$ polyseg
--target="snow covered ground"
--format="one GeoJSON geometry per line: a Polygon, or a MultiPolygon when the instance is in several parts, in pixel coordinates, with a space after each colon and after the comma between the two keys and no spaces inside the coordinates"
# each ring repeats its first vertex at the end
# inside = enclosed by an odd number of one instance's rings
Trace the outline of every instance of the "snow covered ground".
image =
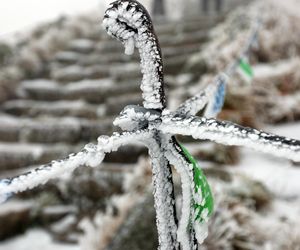
{"type": "Polygon", "coordinates": [[[80,247],[75,245],[67,245],[54,243],[48,233],[42,230],[38,229],[34,229],[29,231],[24,235],[23,236],[19,236],[11,240],[9,240],[0,244],[0,250],[37,250],[41,249],[46,250],[80,250],[80,247]]]}
{"type": "MultiPolygon", "coordinates": [[[[299,198],[300,194],[300,168],[294,166],[290,161],[246,149],[242,149],[241,152],[242,156],[241,161],[238,166],[238,171],[247,175],[252,178],[262,182],[268,187],[270,191],[274,192],[276,195],[287,198],[295,197],[299,198]]],[[[296,139],[300,139],[300,123],[296,123],[292,124],[288,124],[279,126],[267,127],[265,130],[276,134],[296,139]]],[[[236,167],[233,167],[232,171],[236,171],[236,167]]]]}

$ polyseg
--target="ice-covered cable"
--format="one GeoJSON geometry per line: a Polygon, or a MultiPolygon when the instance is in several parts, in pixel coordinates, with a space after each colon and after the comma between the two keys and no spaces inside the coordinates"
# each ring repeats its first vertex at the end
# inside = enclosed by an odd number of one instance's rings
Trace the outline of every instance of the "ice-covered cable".
{"type": "Polygon", "coordinates": [[[0,200],[4,201],[5,199],[2,197],[7,197],[8,194],[17,193],[29,189],[31,189],[39,185],[44,184],[48,181],[53,178],[58,177],[65,173],[69,173],[71,172],[80,166],[87,165],[95,167],[101,163],[104,157],[104,152],[98,150],[97,146],[93,144],[88,144],[85,148],[76,154],[72,154],[62,160],[56,161],[51,162],[50,164],[44,165],[29,172],[21,175],[14,178],[4,180],[0,180],[0,200]]]}
{"type": "Polygon", "coordinates": [[[190,136],[196,139],[206,139],[227,145],[245,146],[259,151],[272,154],[276,156],[285,158],[299,162],[300,160],[300,141],[279,136],[271,134],[251,128],[247,128],[233,123],[214,119],[201,118],[193,116],[187,117],[183,117],[168,115],[162,116],[162,122],[160,126],[161,133],[178,134],[190,136]]]}
{"type": "Polygon", "coordinates": [[[262,25],[262,21],[260,17],[256,19],[249,37],[246,42],[238,57],[230,64],[227,67],[225,71],[224,71],[227,76],[230,77],[236,72],[241,60],[241,59],[250,57],[249,56],[249,54],[251,50],[254,46],[258,46],[258,37],[260,29],[262,25]]]}
{"type": "Polygon", "coordinates": [[[223,107],[224,99],[228,77],[224,74],[219,74],[216,78],[212,84],[210,84],[199,93],[191,98],[182,103],[179,107],[175,112],[176,114],[189,115],[195,115],[207,105],[210,106],[206,109],[207,111],[207,115],[211,116],[218,112],[223,107]]]}
{"type": "Polygon", "coordinates": [[[217,116],[221,111],[224,105],[225,100],[227,83],[228,79],[227,75],[223,74],[222,74],[218,76],[215,82],[216,82],[216,87],[214,92],[213,97],[208,103],[204,113],[204,116],[208,118],[213,118],[217,116]]]}
{"type": "Polygon", "coordinates": [[[124,44],[126,53],[130,54],[134,52],[134,47],[138,48],[141,59],[141,68],[143,76],[141,87],[143,93],[144,105],[145,108],[154,109],[163,109],[166,105],[164,90],[163,67],[161,52],[156,35],[155,35],[151,19],[145,8],[139,3],[133,0],[119,0],[112,3],[105,13],[103,24],[104,28],[107,30],[108,34],[118,39],[124,44]]]}
{"type": "Polygon", "coordinates": [[[152,137],[146,138],[142,141],[149,149],[149,154],[151,159],[153,176],[154,197],[159,241],[159,249],[161,250],[178,249],[177,232],[176,214],[175,205],[174,190],[172,178],[172,172],[168,161],[165,155],[162,147],[160,135],[157,133],[155,131],[152,137]]]}
{"type": "Polygon", "coordinates": [[[174,167],[179,174],[181,179],[182,195],[182,201],[181,218],[179,222],[179,225],[177,233],[178,240],[181,244],[183,250],[187,250],[192,249],[192,244],[193,246],[194,241],[190,239],[191,234],[190,225],[191,218],[192,198],[192,194],[191,187],[193,182],[190,173],[190,169],[187,162],[182,157],[178,152],[179,151],[175,148],[179,146],[178,145],[175,139],[168,136],[163,139],[162,143],[164,150],[164,154],[168,160],[174,167]]]}
{"type": "Polygon", "coordinates": [[[180,114],[195,115],[204,108],[206,104],[208,104],[205,111],[205,116],[209,118],[215,118],[222,109],[224,103],[226,92],[226,86],[228,83],[229,79],[237,70],[240,63],[241,59],[247,58],[252,47],[257,44],[258,35],[262,22],[260,18],[258,18],[255,23],[248,40],[238,56],[234,61],[229,64],[223,73],[218,75],[212,83],[210,84],[199,93],[185,101],[184,103],[180,105],[176,112],[180,114]]]}
{"type": "Polygon", "coordinates": [[[88,144],[79,152],[75,154],[71,154],[64,159],[55,161],[37,168],[29,172],[16,177],[2,180],[0,180],[0,202],[4,202],[11,194],[21,192],[35,187],[39,185],[44,184],[51,179],[59,177],[66,173],[70,173],[80,166],[86,166],[95,167],[100,165],[104,158],[105,154],[116,150],[121,146],[130,142],[139,141],[141,137],[145,136],[147,132],[145,131],[138,131],[134,133],[126,132],[122,134],[117,134],[117,133],[110,137],[106,136],[102,136],[98,138],[98,144],[88,144]]]}

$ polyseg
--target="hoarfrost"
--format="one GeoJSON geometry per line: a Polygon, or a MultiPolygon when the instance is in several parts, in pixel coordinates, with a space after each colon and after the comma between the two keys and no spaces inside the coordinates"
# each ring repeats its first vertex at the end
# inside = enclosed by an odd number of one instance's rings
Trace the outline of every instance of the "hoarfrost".
{"type": "Polygon", "coordinates": [[[196,139],[208,139],[222,144],[229,145],[244,146],[260,151],[296,161],[300,161],[300,141],[271,134],[251,128],[246,128],[230,122],[223,122],[213,119],[200,118],[191,116],[186,118],[177,117],[175,120],[172,116],[164,119],[161,125],[161,129],[162,133],[179,134],[190,136],[196,139]]]}

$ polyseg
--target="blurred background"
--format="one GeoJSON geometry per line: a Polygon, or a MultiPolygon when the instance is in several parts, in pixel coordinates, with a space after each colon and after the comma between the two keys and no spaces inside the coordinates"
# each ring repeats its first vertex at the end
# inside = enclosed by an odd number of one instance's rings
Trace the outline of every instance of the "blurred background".
{"type": "MultiPolygon", "coordinates": [[[[109,37],[101,27],[102,17],[105,9],[111,1],[99,0],[26,0],[13,0],[1,2],[0,29],[0,178],[11,177],[79,150],[88,142],[95,142],[99,135],[108,135],[117,130],[112,124],[115,117],[127,104],[141,104],[139,57],[137,52],[131,56],[124,55],[122,45],[109,37]]],[[[168,98],[168,108],[173,110],[183,101],[198,92],[240,54],[251,33],[254,24],[259,17],[262,21],[257,44],[252,48],[249,59],[254,71],[254,79],[250,84],[237,74],[230,80],[224,109],[218,118],[290,137],[300,139],[300,5],[298,0],[277,1],[273,0],[250,1],[245,0],[141,0],[151,14],[164,56],[166,91],[168,98]]],[[[35,250],[39,249],[78,250],[157,249],[157,239],[151,181],[151,168],[145,148],[138,146],[127,146],[107,156],[101,167],[91,169],[84,167],[32,190],[18,195],[0,206],[0,250],[35,250]]],[[[300,164],[241,148],[223,146],[208,142],[197,142],[185,137],[179,138],[199,162],[211,183],[216,202],[216,211],[209,225],[209,236],[201,248],[209,250],[233,249],[246,250],[300,250],[300,164]]],[[[181,205],[180,182],[178,174],[174,171],[178,211],[181,205]]]]}

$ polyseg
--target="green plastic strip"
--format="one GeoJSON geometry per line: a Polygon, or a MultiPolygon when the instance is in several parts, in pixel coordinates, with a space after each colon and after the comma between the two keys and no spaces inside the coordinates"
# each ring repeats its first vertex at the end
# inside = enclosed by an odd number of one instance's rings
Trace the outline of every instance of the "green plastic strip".
{"type": "Polygon", "coordinates": [[[244,73],[245,74],[251,79],[252,79],[254,75],[253,70],[251,66],[245,59],[241,59],[240,63],[239,65],[241,69],[244,73]]]}
{"type": "Polygon", "coordinates": [[[194,217],[195,221],[203,222],[208,220],[207,219],[212,215],[214,208],[214,201],[210,186],[203,172],[199,166],[197,162],[184,146],[180,145],[181,148],[185,156],[189,162],[193,167],[193,177],[194,183],[193,188],[194,188],[193,192],[194,198],[193,196],[193,201],[194,217]]]}

